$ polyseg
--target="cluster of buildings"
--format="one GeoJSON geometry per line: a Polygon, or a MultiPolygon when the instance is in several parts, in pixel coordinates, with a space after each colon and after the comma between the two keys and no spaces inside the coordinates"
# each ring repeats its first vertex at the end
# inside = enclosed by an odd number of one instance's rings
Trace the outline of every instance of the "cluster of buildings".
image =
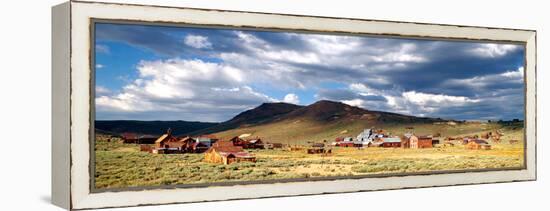
{"type": "Polygon", "coordinates": [[[379,140],[383,138],[390,138],[382,133],[378,133],[383,131],[380,131],[376,132],[372,129],[365,129],[364,131],[357,135],[356,140],[352,137],[340,137],[336,138],[332,145],[336,147],[369,147],[373,145],[375,141],[375,140],[379,140]]]}
{"type": "Polygon", "coordinates": [[[173,135],[171,129],[168,129],[167,132],[159,137],[150,135],[138,135],[130,133],[126,133],[122,134],[123,143],[136,144],[140,144],[141,151],[144,151],[157,154],[170,154],[193,153],[204,153],[206,162],[229,164],[235,162],[240,162],[244,161],[255,162],[256,159],[254,155],[244,150],[247,149],[268,149],[281,148],[284,146],[280,143],[264,143],[259,137],[251,138],[246,138],[249,136],[237,136],[226,141],[221,140],[213,135],[187,136],[178,137],[173,135]]]}
{"type": "MultiPolygon", "coordinates": [[[[172,135],[172,131],[169,128],[166,133],[158,137],[150,135],[139,135],[128,133],[122,133],[123,143],[141,144],[141,151],[159,154],[196,153],[204,153],[206,162],[229,164],[235,162],[241,162],[245,161],[252,162],[256,161],[255,156],[244,149],[268,149],[283,148],[283,144],[279,143],[265,143],[260,137],[250,138],[250,134],[246,135],[237,136],[225,141],[219,139],[212,135],[188,136],[179,137],[172,135]]],[[[363,148],[372,147],[395,148],[411,148],[415,149],[426,148],[430,148],[439,143],[439,135],[424,135],[426,136],[416,135],[411,132],[406,133],[401,136],[393,136],[386,134],[384,130],[365,129],[355,137],[338,137],[330,146],[323,143],[314,143],[305,150],[309,154],[329,154],[332,152],[331,147],[350,147],[363,148]]],[[[491,149],[491,145],[487,141],[476,137],[461,137],[457,138],[447,137],[445,144],[452,141],[459,141],[459,139],[466,149],[491,149]]],[[[291,145],[289,151],[303,150],[304,148],[295,146],[294,149],[291,145]]],[[[494,134],[482,134],[482,136],[490,136],[494,134]]]]}
{"type": "MultiPolygon", "coordinates": [[[[440,139],[439,135],[416,135],[411,132],[406,133],[401,136],[392,136],[388,135],[382,130],[366,129],[358,135],[355,139],[352,137],[344,137],[336,138],[332,145],[336,147],[355,147],[360,148],[373,147],[396,148],[411,148],[415,149],[426,148],[431,148],[440,143],[440,139]]],[[[492,148],[488,141],[477,136],[469,137],[447,138],[445,144],[449,144],[452,141],[459,141],[460,144],[464,145],[466,149],[483,149],[488,150],[492,148]]],[[[501,133],[496,132],[483,134],[480,137],[490,138],[497,142],[500,140],[501,133]]]]}
{"type": "Polygon", "coordinates": [[[356,147],[360,148],[373,147],[396,148],[432,148],[434,144],[439,144],[439,138],[431,136],[418,136],[411,133],[405,133],[402,137],[396,136],[391,136],[387,134],[382,130],[365,129],[354,139],[353,137],[336,138],[336,140],[331,144],[336,147],[356,147]]]}
{"type": "Polygon", "coordinates": [[[243,147],[233,145],[233,142],[229,141],[218,141],[211,146],[205,153],[205,161],[208,162],[215,163],[230,164],[236,162],[255,162],[256,158],[254,155],[243,150],[243,147]]]}

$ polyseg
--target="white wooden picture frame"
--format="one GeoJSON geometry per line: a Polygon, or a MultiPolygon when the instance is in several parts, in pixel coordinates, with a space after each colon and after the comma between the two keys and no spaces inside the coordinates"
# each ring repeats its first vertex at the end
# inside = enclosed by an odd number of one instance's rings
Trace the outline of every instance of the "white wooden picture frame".
{"type": "Polygon", "coordinates": [[[77,1],[72,1],[54,7],[52,19],[53,24],[52,35],[53,108],[52,149],[52,200],[54,204],[70,210],[196,202],[335,193],[413,188],[492,183],[536,180],[536,31],[528,30],[434,24],[341,18],[322,17],[214,10],[168,7],[147,5],[134,5],[77,1]],[[392,176],[286,182],[282,183],[239,184],[201,187],[134,189],[111,191],[95,191],[91,188],[92,152],[90,141],[92,114],[91,102],[93,86],[91,74],[93,64],[91,52],[92,23],[96,20],[137,22],[153,24],[180,25],[190,24],[213,27],[240,27],[287,31],[304,31],[313,32],[432,39],[468,40],[522,43],[525,47],[525,168],[506,170],[399,175],[392,176]]]}

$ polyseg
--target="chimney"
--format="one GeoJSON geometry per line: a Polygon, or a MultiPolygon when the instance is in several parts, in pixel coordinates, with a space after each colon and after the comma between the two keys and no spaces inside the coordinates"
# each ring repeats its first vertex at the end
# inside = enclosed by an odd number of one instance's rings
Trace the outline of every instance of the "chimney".
{"type": "Polygon", "coordinates": [[[167,130],[167,135],[171,136],[172,130],[173,129],[169,128],[167,130]]]}

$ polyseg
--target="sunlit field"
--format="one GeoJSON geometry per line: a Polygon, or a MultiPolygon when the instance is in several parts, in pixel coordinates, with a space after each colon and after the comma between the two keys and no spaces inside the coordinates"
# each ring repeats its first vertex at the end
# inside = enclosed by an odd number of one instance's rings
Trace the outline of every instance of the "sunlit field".
{"type": "Polygon", "coordinates": [[[155,154],[139,151],[139,145],[129,144],[123,144],[120,139],[112,138],[110,142],[106,142],[106,136],[98,136],[96,143],[96,165],[95,180],[96,188],[118,188],[138,186],[150,186],[184,184],[193,184],[236,181],[250,181],[339,176],[419,172],[506,168],[519,168],[523,166],[524,145],[522,141],[511,144],[509,140],[522,140],[523,128],[506,128],[500,143],[491,143],[492,150],[469,150],[459,143],[452,146],[437,145],[433,148],[421,149],[384,148],[373,147],[363,149],[334,147],[331,154],[308,154],[304,151],[289,151],[284,149],[266,150],[247,150],[257,156],[257,162],[253,163],[249,162],[233,163],[228,165],[208,163],[204,162],[204,154],[155,154]]]}

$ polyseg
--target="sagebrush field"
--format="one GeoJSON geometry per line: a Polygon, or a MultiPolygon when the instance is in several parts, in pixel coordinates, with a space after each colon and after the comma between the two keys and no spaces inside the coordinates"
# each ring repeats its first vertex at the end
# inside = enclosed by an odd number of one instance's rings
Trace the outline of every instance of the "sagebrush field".
{"type": "MultiPolygon", "coordinates": [[[[156,154],[144,152],[140,152],[139,145],[131,144],[123,144],[120,139],[113,138],[107,143],[106,136],[100,135],[96,136],[96,160],[95,184],[96,188],[120,188],[138,186],[152,186],[182,184],[192,184],[235,181],[249,181],[336,176],[439,171],[506,168],[518,168],[523,167],[524,159],[524,142],[510,143],[509,140],[523,140],[523,127],[503,127],[492,125],[489,129],[500,128],[504,135],[499,143],[491,143],[491,150],[469,150],[460,144],[449,146],[437,145],[433,148],[425,149],[412,149],[372,147],[363,149],[334,147],[330,155],[314,154],[308,154],[303,151],[289,151],[284,149],[264,150],[247,150],[255,155],[257,159],[256,163],[248,162],[233,163],[228,165],[208,163],[204,162],[204,157],[203,153],[175,154],[156,154]]],[[[476,134],[471,125],[462,125],[455,128],[453,135],[464,134],[476,134]]],[[[427,130],[428,126],[416,126],[422,130],[427,130]]]]}

